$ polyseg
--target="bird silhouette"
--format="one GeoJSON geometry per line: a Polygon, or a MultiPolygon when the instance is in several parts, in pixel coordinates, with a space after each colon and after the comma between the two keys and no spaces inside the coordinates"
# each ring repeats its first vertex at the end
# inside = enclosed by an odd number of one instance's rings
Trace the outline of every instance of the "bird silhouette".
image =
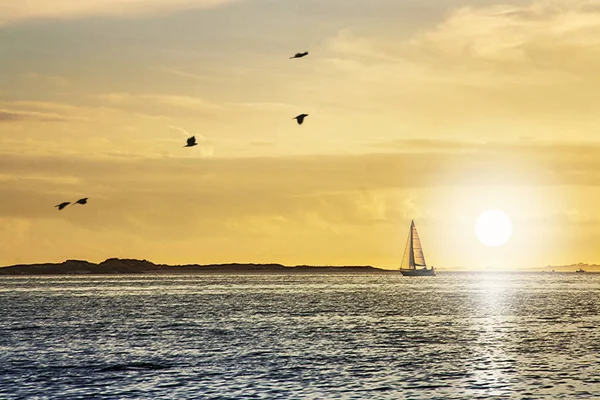
{"type": "Polygon", "coordinates": [[[56,208],[57,206],[58,210],[62,210],[64,208],[71,203],[69,202],[63,202],[55,206],[56,208]]]}
{"type": "Polygon", "coordinates": [[[304,118],[308,116],[308,114],[301,114],[297,116],[292,119],[296,119],[298,124],[302,124],[304,120],[304,118]]]}
{"type": "Polygon", "coordinates": [[[302,53],[297,53],[293,56],[289,58],[291,59],[298,58],[301,58],[307,56],[309,54],[308,51],[306,51],[302,53]]]}
{"type": "Polygon", "coordinates": [[[78,200],[73,204],[79,204],[83,205],[87,203],[87,199],[89,198],[82,198],[78,200]]]}
{"type": "Polygon", "coordinates": [[[198,145],[198,143],[196,141],[195,135],[187,139],[187,144],[184,146],[182,147],[192,147],[198,145]]]}

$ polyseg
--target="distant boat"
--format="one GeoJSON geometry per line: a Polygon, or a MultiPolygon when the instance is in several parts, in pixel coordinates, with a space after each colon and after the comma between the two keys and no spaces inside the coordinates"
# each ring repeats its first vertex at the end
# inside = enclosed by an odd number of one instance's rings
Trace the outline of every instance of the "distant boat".
{"type": "Polygon", "coordinates": [[[435,276],[436,274],[433,266],[428,269],[425,260],[420,240],[413,220],[411,223],[407,242],[400,270],[403,276],[435,276]]]}
{"type": "Polygon", "coordinates": [[[585,273],[586,271],[581,268],[580,269],[575,271],[577,273],[585,273]]]}

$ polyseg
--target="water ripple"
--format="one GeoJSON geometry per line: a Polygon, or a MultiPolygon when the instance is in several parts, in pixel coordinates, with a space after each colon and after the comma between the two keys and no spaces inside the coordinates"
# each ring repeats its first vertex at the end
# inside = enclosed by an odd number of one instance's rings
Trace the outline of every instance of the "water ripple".
{"type": "Polygon", "coordinates": [[[367,399],[430,398],[434,399],[493,398],[571,399],[600,398],[600,329],[600,276],[591,274],[516,274],[504,275],[443,274],[433,279],[408,279],[393,275],[253,275],[17,277],[0,278],[0,399],[34,398],[39,399],[174,399],[256,399],[322,398],[367,399]]]}

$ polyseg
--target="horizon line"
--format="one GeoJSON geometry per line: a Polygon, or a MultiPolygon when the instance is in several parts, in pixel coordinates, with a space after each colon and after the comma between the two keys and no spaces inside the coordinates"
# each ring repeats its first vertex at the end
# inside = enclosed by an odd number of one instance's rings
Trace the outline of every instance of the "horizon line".
{"type": "MultiPolygon", "coordinates": [[[[358,264],[352,265],[314,264],[302,264],[288,265],[277,262],[232,262],[210,263],[206,264],[194,263],[178,264],[156,263],[147,259],[129,258],[109,257],[102,261],[98,262],[94,262],[82,259],[66,259],[60,262],[40,262],[5,265],[0,266],[0,269],[15,267],[40,266],[47,265],[59,265],[71,262],[80,262],[98,266],[111,261],[123,261],[146,262],[158,267],[188,267],[192,266],[203,267],[211,267],[239,265],[252,266],[279,266],[287,268],[303,267],[316,268],[370,268],[385,271],[399,271],[401,267],[393,268],[379,267],[374,265],[366,264],[362,265],[358,264]]],[[[474,267],[435,267],[437,271],[448,272],[547,272],[571,272],[566,269],[572,269],[584,267],[592,269],[600,269],[600,264],[591,264],[579,262],[574,264],[553,266],[549,265],[537,267],[474,267]]]]}

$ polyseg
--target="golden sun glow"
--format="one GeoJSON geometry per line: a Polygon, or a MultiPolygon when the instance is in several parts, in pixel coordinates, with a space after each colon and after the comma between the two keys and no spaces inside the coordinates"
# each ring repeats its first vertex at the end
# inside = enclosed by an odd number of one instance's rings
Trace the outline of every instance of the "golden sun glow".
{"type": "Polygon", "coordinates": [[[475,227],[475,232],[480,242],[487,246],[500,246],[506,243],[512,235],[512,224],[508,215],[502,211],[493,209],[483,212],[478,218],[475,227]]]}

